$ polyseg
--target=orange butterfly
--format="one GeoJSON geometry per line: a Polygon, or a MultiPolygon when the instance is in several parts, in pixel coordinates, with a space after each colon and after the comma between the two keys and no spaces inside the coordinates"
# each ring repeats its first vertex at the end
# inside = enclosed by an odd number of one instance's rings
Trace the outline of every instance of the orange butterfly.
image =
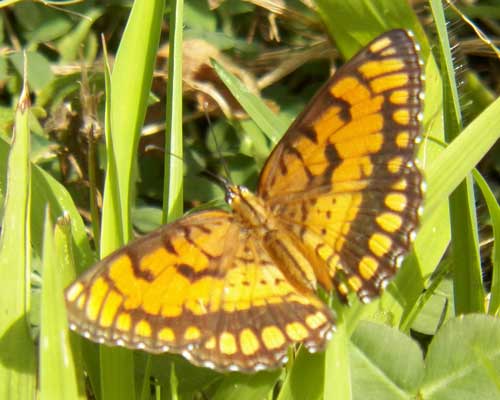
{"type": "Polygon", "coordinates": [[[71,328],[93,341],[156,353],[177,352],[195,364],[220,370],[253,371],[277,367],[286,361],[287,347],[300,341],[311,351],[323,350],[335,324],[333,313],[315,294],[318,284],[328,291],[334,290],[343,298],[352,290],[365,302],[378,295],[395,273],[414,236],[422,199],[422,175],[414,163],[422,110],[422,73],[417,48],[411,36],[405,30],[393,30],[378,37],[339,70],[316,95],[273,150],[262,171],[256,195],[241,186],[227,185],[227,200],[233,211],[202,211],[185,217],[139,239],[102,260],[67,288],[65,294],[71,328]]]}

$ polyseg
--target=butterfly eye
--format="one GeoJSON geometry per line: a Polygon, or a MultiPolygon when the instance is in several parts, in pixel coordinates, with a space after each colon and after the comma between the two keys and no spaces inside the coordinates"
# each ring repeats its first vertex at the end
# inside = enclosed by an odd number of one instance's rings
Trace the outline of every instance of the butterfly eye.
{"type": "Polygon", "coordinates": [[[231,205],[231,204],[236,196],[235,189],[235,187],[229,186],[226,191],[225,200],[227,204],[231,205]]]}

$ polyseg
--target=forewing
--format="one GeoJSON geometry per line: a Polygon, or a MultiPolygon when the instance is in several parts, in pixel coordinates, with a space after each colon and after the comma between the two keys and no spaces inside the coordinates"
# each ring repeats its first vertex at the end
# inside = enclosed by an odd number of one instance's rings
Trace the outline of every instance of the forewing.
{"type": "Polygon", "coordinates": [[[418,223],[418,211],[422,201],[422,174],[415,165],[416,144],[419,137],[422,106],[422,71],[416,47],[410,35],[404,30],[393,30],[377,38],[340,69],[319,92],[281,140],[268,160],[260,177],[258,193],[283,220],[284,228],[294,231],[326,263],[339,293],[344,296],[348,288],[358,293],[363,301],[376,296],[394,273],[403,256],[409,250],[410,240],[418,223]]]}
{"type": "Polygon", "coordinates": [[[302,341],[311,349],[321,349],[334,321],[329,310],[313,293],[300,293],[286,281],[279,269],[272,263],[255,238],[251,239],[246,231],[234,221],[232,214],[221,211],[208,211],[191,215],[150,234],[123,248],[101,261],[68,288],[65,294],[71,328],[90,339],[102,343],[141,349],[155,353],[170,351],[180,353],[196,364],[223,370],[237,370],[250,371],[278,366],[284,361],[288,345],[302,341]]]}

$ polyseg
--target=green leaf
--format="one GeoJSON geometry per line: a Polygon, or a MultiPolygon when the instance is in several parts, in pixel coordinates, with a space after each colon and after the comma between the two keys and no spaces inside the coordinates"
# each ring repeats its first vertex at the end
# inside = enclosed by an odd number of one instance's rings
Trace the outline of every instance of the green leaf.
{"type": "MultiPolygon", "coordinates": [[[[49,60],[45,58],[42,54],[35,52],[29,52],[27,54],[29,77],[28,84],[35,90],[39,90],[46,86],[46,84],[52,81],[54,77],[53,73],[52,73],[49,60]]],[[[23,52],[18,52],[11,55],[9,58],[12,63],[19,74],[22,75],[23,65],[23,52]]]]}
{"type": "Polygon", "coordinates": [[[280,371],[276,371],[266,372],[264,371],[249,375],[234,373],[236,374],[230,374],[222,381],[213,397],[213,400],[242,400],[265,399],[271,393],[276,381],[280,374],[280,371]]]}
{"type": "MultiPolygon", "coordinates": [[[[414,311],[417,314],[415,319],[411,321],[411,330],[428,335],[434,335],[443,323],[454,316],[453,303],[453,285],[450,279],[442,280],[441,275],[432,283],[422,295],[419,300],[424,304],[418,304],[418,309],[414,311]],[[435,290],[433,285],[439,285],[435,290]]],[[[446,269],[442,274],[448,274],[450,270],[446,269]]],[[[409,326],[405,326],[405,330],[409,330],[409,326]]]]}
{"type": "MultiPolygon", "coordinates": [[[[158,381],[161,385],[162,390],[164,390],[168,393],[177,392],[182,399],[189,399],[196,398],[197,395],[216,382],[219,382],[223,376],[216,371],[205,368],[199,368],[194,366],[181,356],[167,353],[168,354],[159,355],[152,357],[152,374],[158,381]],[[172,370],[175,365],[175,374],[178,379],[178,385],[177,390],[171,386],[172,382],[172,370]]],[[[138,369],[142,371],[145,364],[144,360],[137,360],[138,369]]]]}
{"type": "MultiPolygon", "coordinates": [[[[186,27],[194,28],[200,30],[204,33],[215,32],[217,27],[217,17],[215,13],[211,12],[208,2],[201,0],[192,0],[185,3],[184,10],[185,17],[184,19],[185,23],[186,27]]],[[[181,17],[179,21],[180,23],[183,19],[181,17]]]]}
{"type": "Polygon", "coordinates": [[[352,384],[354,399],[382,399],[386,400],[397,399],[414,399],[424,375],[424,365],[422,352],[417,342],[395,329],[382,325],[364,321],[358,327],[351,338],[351,346],[352,384]]]}
{"type": "Polygon", "coordinates": [[[492,400],[500,398],[500,379],[498,373],[500,369],[500,320],[489,316],[471,314],[448,321],[436,335],[430,345],[426,359],[426,371],[421,393],[423,399],[430,400],[439,400],[464,398],[487,400],[492,400]]]}
{"type": "Polygon", "coordinates": [[[312,354],[307,351],[303,345],[299,351],[293,363],[291,368],[288,372],[277,400],[299,399],[318,400],[323,398],[323,389],[325,374],[325,353],[321,352],[312,354]]]}
{"type": "Polygon", "coordinates": [[[132,212],[132,220],[139,231],[145,233],[150,232],[160,227],[162,218],[162,213],[161,209],[154,207],[149,207],[145,206],[143,207],[135,207],[132,212]]]}
{"type": "MultiPolygon", "coordinates": [[[[351,1],[333,0],[316,0],[318,11],[324,22],[330,34],[334,39],[344,57],[350,58],[363,46],[378,35],[391,29],[404,28],[411,30],[416,34],[420,42],[425,42],[425,36],[415,14],[407,2],[388,0],[355,0],[351,1]]],[[[428,52],[428,46],[423,47],[425,59],[428,52]]]]}
{"type": "Polygon", "coordinates": [[[98,8],[88,9],[86,13],[86,18],[80,19],[78,25],[69,33],[63,36],[57,44],[57,47],[61,55],[62,61],[69,62],[78,60],[78,55],[81,50],[83,45],[90,35],[94,35],[91,30],[92,26],[103,14],[103,10],[98,8]]]}

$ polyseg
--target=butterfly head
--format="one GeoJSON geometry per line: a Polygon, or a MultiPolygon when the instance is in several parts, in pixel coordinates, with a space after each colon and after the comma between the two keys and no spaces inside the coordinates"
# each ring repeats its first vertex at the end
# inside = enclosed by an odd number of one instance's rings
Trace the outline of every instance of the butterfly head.
{"type": "Polygon", "coordinates": [[[246,187],[238,185],[233,185],[228,183],[225,187],[226,193],[225,197],[225,201],[230,205],[236,200],[249,193],[249,191],[246,187]]]}
{"type": "Polygon", "coordinates": [[[200,173],[216,184],[220,187],[225,191],[225,200],[230,206],[234,203],[236,199],[240,198],[243,196],[250,194],[250,192],[245,186],[237,185],[232,184],[230,180],[226,178],[208,171],[204,171],[200,173]]]}

